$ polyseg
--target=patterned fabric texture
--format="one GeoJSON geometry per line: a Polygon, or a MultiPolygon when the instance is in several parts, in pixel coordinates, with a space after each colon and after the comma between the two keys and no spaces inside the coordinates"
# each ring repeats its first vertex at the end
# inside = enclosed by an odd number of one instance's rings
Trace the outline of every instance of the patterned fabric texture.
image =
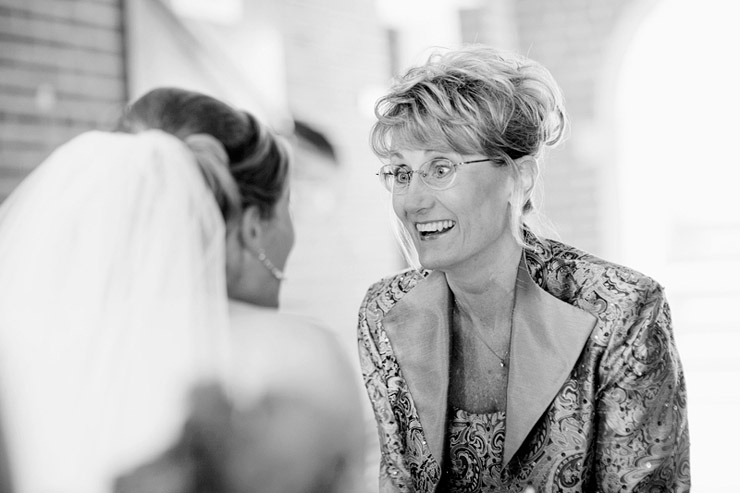
{"type": "MultiPolygon", "coordinates": [[[[532,248],[525,250],[522,263],[538,290],[596,318],[595,323],[573,363],[565,369],[563,383],[558,387],[508,461],[501,460],[495,487],[482,486],[480,491],[520,492],[530,484],[540,493],[573,492],[684,492],[690,490],[689,443],[684,376],[672,333],[670,311],[662,287],[654,280],[630,269],[600,259],[559,242],[527,236],[532,248]]],[[[435,453],[432,436],[439,432],[420,417],[423,387],[413,387],[398,359],[414,348],[414,344],[394,345],[384,324],[400,301],[434,274],[429,271],[406,271],[385,279],[370,287],[360,308],[358,330],[360,363],[365,385],[374,410],[381,446],[380,491],[428,492],[443,490],[442,471],[448,468],[450,442],[459,443],[465,435],[447,436],[443,453],[435,453]]],[[[447,412],[442,433],[446,433],[456,416],[447,412]]],[[[445,304],[442,296],[426,300],[428,305],[445,304]]],[[[502,454],[502,449],[491,448],[480,452],[502,454]]],[[[506,409],[507,421],[518,410],[506,409]]]]}
{"type": "Polygon", "coordinates": [[[452,408],[448,430],[448,441],[449,455],[442,484],[448,493],[472,493],[482,491],[499,491],[503,489],[501,474],[505,427],[505,412],[498,412],[485,414],[471,413],[461,409],[452,408]]]}

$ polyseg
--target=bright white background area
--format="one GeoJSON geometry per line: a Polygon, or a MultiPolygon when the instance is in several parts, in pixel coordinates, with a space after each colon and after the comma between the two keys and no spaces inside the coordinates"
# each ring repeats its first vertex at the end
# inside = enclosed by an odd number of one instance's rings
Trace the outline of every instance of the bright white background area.
{"type": "Polygon", "coordinates": [[[687,379],[693,491],[740,491],[740,477],[736,470],[737,447],[740,437],[736,418],[740,409],[740,335],[737,312],[740,301],[740,192],[740,158],[736,149],[740,133],[740,56],[740,5],[722,0],[673,0],[660,2],[646,17],[628,47],[617,85],[619,206],[620,253],[617,260],[655,277],[665,286],[672,307],[675,333],[687,379]]]}

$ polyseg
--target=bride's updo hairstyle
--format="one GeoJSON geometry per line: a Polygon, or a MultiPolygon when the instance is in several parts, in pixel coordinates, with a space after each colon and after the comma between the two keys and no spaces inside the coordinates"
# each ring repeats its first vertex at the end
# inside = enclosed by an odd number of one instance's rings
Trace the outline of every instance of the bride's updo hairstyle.
{"type": "Polygon", "coordinates": [[[288,174],[290,157],[287,144],[263,125],[250,113],[238,110],[212,97],[192,91],[175,88],[157,88],[142,96],[127,107],[119,123],[118,130],[133,133],[154,129],[165,131],[181,139],[193,150],[206,180],[213,191],[227,225],[232,224],[247,206],[257,206],[262,218],[268,219],[272,217],[275,205],[282,195],[288,174]]]}
{"type": "MultiPolygon", "coordinates": [[[[395,80],[389,92],[376,103],[375,112],[377,120],[371,131],[371,148],[380,159],[388,159],[394,151],[402,149],[431,149],[462,154],[480,154],[488,157],[497,165],[511,166],[520,186],[521,171],[514,160],[529,155],[537,162],[535,172],[539,174],[539,158],[546,147],[555,146],[563,139],[568,123],[561,91],[550,72],[537,62],[513,53],[504,52],[482,45],[468,45],[459,50],[432,54],[425,64],[412,68],[395,80]]],[[[534,210],[531,191],[517,185],[517,195],[511,209],[511,227],[515,238],[523,246],[524,215],[534,210]]]]}

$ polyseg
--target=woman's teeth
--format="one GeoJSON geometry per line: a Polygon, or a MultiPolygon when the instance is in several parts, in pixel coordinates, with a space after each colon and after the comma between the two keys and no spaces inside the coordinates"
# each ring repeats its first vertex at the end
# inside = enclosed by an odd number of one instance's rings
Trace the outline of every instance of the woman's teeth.
{"type": "Polygon", "coordinates": [[[443,220],[439,221],[435,221],[423,223],[416,223],[415,225],[418,232],[425,236],[433,234],[437,234],[445,232],[451,229],[455,224],[455,222],[451,220],[443,220]]]}

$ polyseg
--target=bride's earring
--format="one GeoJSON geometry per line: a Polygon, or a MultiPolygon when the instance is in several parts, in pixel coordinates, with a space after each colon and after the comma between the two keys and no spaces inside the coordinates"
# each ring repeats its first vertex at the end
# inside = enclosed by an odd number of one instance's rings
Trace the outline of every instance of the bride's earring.
{"type": "Polygon", "coordinates": [[[279,269],[270,261],[265,252],[261,247],[257,252],[257,257],[260,262],[264,265],[273,276],[273,277],[279,281],[285,280],[285,276],[283,272],[279,269]]]}

